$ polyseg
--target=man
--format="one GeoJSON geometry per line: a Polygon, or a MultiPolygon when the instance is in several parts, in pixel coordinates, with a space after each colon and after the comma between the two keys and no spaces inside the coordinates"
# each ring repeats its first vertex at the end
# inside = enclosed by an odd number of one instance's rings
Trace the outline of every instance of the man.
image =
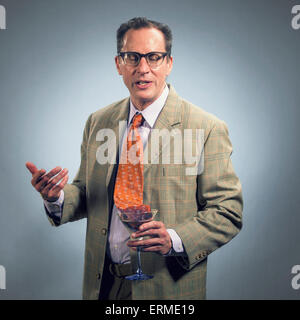
{"type": "Polygon", "coordinates": [[[166,84],[166,79],[172,70],[173,60],[171,55],[172,35],[168,26],[145,18],[134,18],[120,26],[117,33],[118,54],[115,58],[116,67],[130,93],[130,97],[113,104],[94,113],[88,118],[85,128],[81,148],[81,163],[78,173],[71,184],[67,184],[68,170],[57,167],[46,173],[44,169],[38,170],[32,162],[26,164],[32,175],[32,184],[44,199],[50,223],[57,225],[87,217],[87,227],[83,290],[83,299],[205,299],[207,255],[233,238],[242,227],[241,215],[242,207],[241,185],[233,169],[230,158],[232,149],[225,123],[210,114],[179,97],[172,86],[166,84]],[[120,210],[118,192],[121,183],[128,178],[120,173],[123,169],[120,157],[128,140],[124,131],[120,130],[120,124],[127,120],[127,133],[135,129],[145,150],[150,150],[152,160],[154,145],[152,139],[155,130],[162,132],[178,132],[184,134],[186,129],[203,131],[204,149],[204,169],[192,174],[187,174],[190,164],[185,161],[168,163],[161,161],[166,146],[171,155],[176,158],[179,149],[173,144],[159,143],[158,161],[144,162],[142,169],[142,203],[159,210],[159,219],[142,224],[132,241],[118,216],[120,210]],[[143,272],[154,276],[151,280],[141,281],[127,281],[124,276],[136,272],[136,246],[143,246],[142,259],[143,272]],[[117,138],[115,152],[109,153],[112,161],[104,161],[99,155],[105,143],[104,132],[114,133],[117,138]],[[133,128],[136,113],[141,114],[139,125],[133,128]],[[149,236],[141,240],[137,240],[144,235],[149,236]]]}

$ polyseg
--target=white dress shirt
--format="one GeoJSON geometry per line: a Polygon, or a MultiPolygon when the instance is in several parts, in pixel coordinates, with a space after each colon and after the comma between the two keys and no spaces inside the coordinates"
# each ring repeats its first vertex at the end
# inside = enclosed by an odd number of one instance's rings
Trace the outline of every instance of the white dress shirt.
{"type": "MultiPolygon", "coordinates": [[[[130,238],[130,234],[118,216],[118,210],[114,204],[113,208],[108,237],[109,246],[107,248],[107,253],[114,263],[130,263],[130,250],[126,243],[130,238]]],[[[130,99],[130,109],[127,127],[127,131],[129,130],[132,119],[137,112],[142,114],[145,120],[138,130],[142,140],[144,148],[147,142],[148,137],[155,123],[157,118],[165,103],[169,92],[168,86],[166,85],[160,97],[142,111],[137,110],[130,99]]],[[[61,217],[63,201],[64,201],[64,193],[62,189],[59,199],[55,202],[49,202],[44,199],[44,204],[50,215],[54,215],[56,219],[61,217]],[[59,206],[60,210],[57,210],[57,205],[59,206]]],[[[169,253],[170,255],[173,252],[179,254],[184,252],[182,241],[174,229],[167,229],[172,241],[172,248],[169,253]]],[[[122,143],[122,151],[124,140],[127,135],[125,133],[122,143]]]]}

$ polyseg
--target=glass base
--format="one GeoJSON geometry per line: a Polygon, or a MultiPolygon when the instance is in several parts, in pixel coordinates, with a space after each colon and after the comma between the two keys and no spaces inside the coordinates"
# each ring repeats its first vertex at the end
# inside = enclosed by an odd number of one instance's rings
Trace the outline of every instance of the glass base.
{"type": "Polygon", "coordinates": [[[154,276],[144,274],[142,273],[138,273],[128,276],[126,276],[125,279],[130,280],[146,280],[154,278],[152,277],[154,276]]]}

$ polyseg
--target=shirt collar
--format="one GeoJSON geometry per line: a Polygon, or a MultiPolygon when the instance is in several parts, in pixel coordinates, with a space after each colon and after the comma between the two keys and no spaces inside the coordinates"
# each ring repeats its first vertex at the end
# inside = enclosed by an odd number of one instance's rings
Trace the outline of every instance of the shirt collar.
{"type": "Polygon", "coordinates": [[[153,128],[154,124],[166,101],[169,93],[169,89],[167,85],[165,85],[165,87],[162,93],[159,98],[155,100],[152,104],[147,107],[142,111],[136,109],[132,102],[131,98],[130,101],[130,110],[128,122],[128,126],[131,123],[132,119],[136,113],[140,113],[142,114],[144,118],[146,123],[152,128],[153,128]]]}

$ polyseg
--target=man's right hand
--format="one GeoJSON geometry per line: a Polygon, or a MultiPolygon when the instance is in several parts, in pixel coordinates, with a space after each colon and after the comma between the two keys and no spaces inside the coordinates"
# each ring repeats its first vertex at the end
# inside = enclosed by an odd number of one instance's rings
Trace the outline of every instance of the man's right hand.
{"type": "Polygon", "coordinates": [[[46,170],[42,169],[38,170],[36,166],[30,162],[26,162],[26,166],[32,175],[31,183],[36,190],[40,193],[44,200],[48,201],[53,202],[59,199],[60,193],[64,187],[68,180],[68,169],[61,169],[61,167],[57,167],[46,173],[46,170]]]}

